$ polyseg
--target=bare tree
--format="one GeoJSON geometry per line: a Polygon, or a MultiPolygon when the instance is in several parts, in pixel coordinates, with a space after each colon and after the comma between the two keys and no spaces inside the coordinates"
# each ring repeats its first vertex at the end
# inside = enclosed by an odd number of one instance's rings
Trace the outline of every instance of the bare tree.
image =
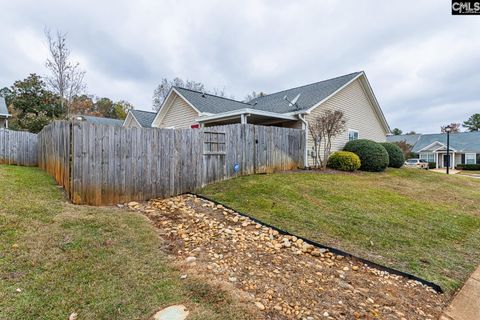
{"type": "Polygon", "coordinates": [[[60,95],[62,108],[69,116],[70,112],[70,105],[74,97],[79,95],[84,92],[86,86],[84,82],[85,71],[81,70],[78,62],[75,63],[70,61],[70,51],[66,44],[66,34],[57,30],[56,34],[52,36],[50,30],[46,29],[45,33],[48,43],[50,55],[46,62],[46,66],[49,70],[51,74],[46,79],[47,83],[56,94],[60,95]]]}
{"type": "Polygon", "coordinates": [[[441,133],[446,133],[446,127],[449,126],[451,127],[451,133],[456,133],[460,132],[461,123],[452,123],[448,125],[441,126],[441,133]]]}
{"type": "Polygon", "coordinates": [[[266,95],[267,94],[261,91],[257,92],[256,91],[252,91],[252,93],[246,95],[244,101],[245,102],[247,103],[259,97],[262,97],[266,95]]]}
{"type": "Polygon", "coordinates": [[[309,124],[309,130],[314,142],[314,156],[315,166],[324,169],[326,166],[327,161],[331,153],[332,139],[346,130],[346,120],[343,112],[339,110],[332,111],[330,110],[324,110],[321,114],[313,119],[309,124]]]}

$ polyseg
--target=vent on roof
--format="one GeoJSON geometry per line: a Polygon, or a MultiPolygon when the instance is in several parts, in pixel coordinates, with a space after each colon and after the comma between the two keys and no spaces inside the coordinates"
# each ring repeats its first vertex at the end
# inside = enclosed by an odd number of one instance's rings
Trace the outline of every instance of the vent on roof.
{"type": "Polygon", "coordinates": [[[206,97],[205,92],[202,92],[202,97],[205,98],[206,97]]]}

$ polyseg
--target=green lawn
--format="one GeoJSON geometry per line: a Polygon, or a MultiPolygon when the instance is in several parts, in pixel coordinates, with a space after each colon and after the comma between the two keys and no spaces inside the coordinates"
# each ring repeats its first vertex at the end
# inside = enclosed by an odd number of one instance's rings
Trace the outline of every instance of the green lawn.
{"type": "Polygon", "coordinates": [[[480,170],[463,170],[461,171],[457,174],[465,175],[476,174],[480,174],[480,170]]]}
{"type": "Polygon", "coordinates": [[[313,172],[283,173],[242,177],[214,184],[203,189],[200,193],[276,226],[327,245],[336,247],[359,256],[414,274],[439,284],[450,293],[457,289],[480,262],[480,181],[469,177],[441,175],[420,170],[390,169],[384,173],[322,174],[313,172]]]}
{"type": "Polygon", "coordinates": [[[67,319],[72,312],[78,313],[78,319],[148,319],[156,309],[176,303],[185,303],[193,313],[192,319],[243,319],[243,314],[222,291],[192,279],[180,280],[178,272],[170,266],[160,248],[163,244],[155,230],[142,215],[114,208],[99,208],[71,205],[65,201],[62,192],[45,173],[35,168],[26,168],[11,166],[0,166],[0,319],[67,319]]]}

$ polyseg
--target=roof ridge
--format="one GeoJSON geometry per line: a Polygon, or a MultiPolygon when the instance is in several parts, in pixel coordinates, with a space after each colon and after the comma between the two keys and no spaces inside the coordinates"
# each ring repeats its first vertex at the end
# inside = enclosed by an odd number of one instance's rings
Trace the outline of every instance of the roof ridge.
{"type": "Polygon", "coordinates": [[[251,100],[251,101],[264,98],[265,97],[283,92],[295,89],[297,89],[313,85],[328,81],[334,80],[339,78],[349,76],[355,74],[359,74],[363,72],[364,71],[356,71],[358,72],[354,72],[347,74],[331,78],[315,82],[308,84],[286,89],[276,92],[264,95],[251,100]]]}
{"type": "Polygon", "coordinates": [[[251,106],[250,104],[240,101],[237,100],[224,97],[223,97],[206,92],[203,92],[195,90],[182,87],[178,86],[173,86],[174,88],[181,89],[197,93],[204,94],[215,97],[227,100],[232,101],[239,103],[240,103],[251,106]]]}
{"type": "Polygon", "coordinates": [[[135,109],[133,109],[128,111],[133,111],[131,112],[136,111],[147,113],[157,114],[155,113],[157,112],[149,111],[135,109]]]}
{"type": "MultiPolygon", "coordinates": [[[[470,134],[475,133],[479,134],[480,132],[480,131],[466,131],[462,132],[458,132],[450,133],[451,135],[460,134],[470,134]]],[[[429,136],[436,135],[446,135],[446,133],[428,133],[424,134],[419,134],[422,136],[431,135],[429,136]]]]}

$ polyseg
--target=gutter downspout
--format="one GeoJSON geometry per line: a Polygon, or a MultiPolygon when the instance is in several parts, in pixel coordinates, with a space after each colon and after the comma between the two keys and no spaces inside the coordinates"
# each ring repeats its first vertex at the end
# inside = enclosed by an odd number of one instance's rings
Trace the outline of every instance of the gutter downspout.
{"type": "Polygon", "coordinates": [[[307,147],[308,143],[308,122],[305,120],[304,115],[305,114],[297,114],[301,122],[302,120],[302,129],[305,130],[305,142],[304,161],[304,169],[307,169],[308,167],[308,151],[307,147]]]}

